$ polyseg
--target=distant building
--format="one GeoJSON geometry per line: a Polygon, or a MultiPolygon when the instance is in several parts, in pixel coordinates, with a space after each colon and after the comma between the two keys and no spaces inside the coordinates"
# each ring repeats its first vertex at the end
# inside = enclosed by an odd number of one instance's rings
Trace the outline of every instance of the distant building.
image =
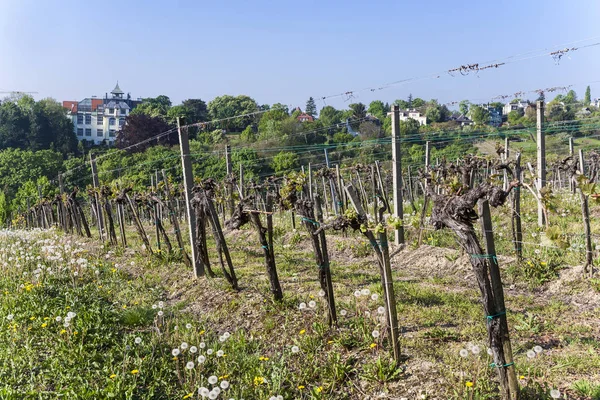
{"type": "Polygon", "coordinates": [[[600,108],[600,98],[596,99],[594,99],[591,103],[591,105],[596,107],[599,108],[600,108]]]}
{"type": "Polygon", "coordinates": [[[133,100],[129,94],[124,99],[124,93],[117,84],[111,92],[109,97],[107,93],[104,98],[93,97],[84,99],[80,101],[63,101],[63,107],[67,109],[67,115],[72,119],[76,136],[78,140],[92,141],[96,144],[101,144],[103,141],[109,144],[113,143],[116,138],[116,133],[125,125],[125,119],[134,108],[143,101],[141,99],[133,100]]]}
{"type": "Polygon", "coordinates": [[[427,125],[427,119],[425,115],[424,115],[419,111],[415,109],[409,109],[405,110],[401,110],[400,113],[399,117],[401,121],[405,121],[409,119],[413,119],[417,121],[421,125],[427,125]]]}
{"type": "Polygon", "coordinates": [[[492,107],[488,105],[482,105],[482,107],[488,111],[489,116],[488,121],[488,125],[496,127],[500,127],[502,124],[503,118],[503,114],[502,109],[494,107],[492,107]]]}
{"type": "Polygon", "coordinates": [[[474,122],[464,115],[457,113],[454,114],[450,116],[450,121],[454,121],[458,123],[462,126],[469,126],[473,124],[473,123],[474,122]]]}
{"type": "Polygon", "coordinates": [[[302,114],[298,115],[297,120],[300,122],[312,122],[314,121],[314,117],[310,115],[305,113],[300,113],[302,114]]]}
{"type": "Polygon", "coordinates": [[[519,102],[505,104],[502,110],[503,115],[507,115],[512,111],[517,111],[522,110],[523,114],[527,111],[527,109],[531,106],[529,101],[517,101],[519,102]]]}

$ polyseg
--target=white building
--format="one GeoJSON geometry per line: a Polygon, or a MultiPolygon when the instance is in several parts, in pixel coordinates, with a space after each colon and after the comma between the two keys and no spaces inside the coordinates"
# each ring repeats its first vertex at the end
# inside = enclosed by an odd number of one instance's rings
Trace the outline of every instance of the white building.
{"type": "Polygon", "coordinates": [[[503,115],[508,115],[511,111],[515,111],[522,110],[523,114],[525,113],[530,106],[530,105],[529,101],[517,101],[519,102],[505,104],[502,111],[503,115]]]}
{"type": "Polygon", "coordinates": [[[107,93],[104,98],[93,97],[84,99],[80,102],[72,101],[63,101],[63,105],[68,111],[68,116],[72,119],[76,136],[80,140],[92,141],[95,145],[103,143],[112,144],[116,138],[116,133],[125,125],[125,119],[129,114],[142,100],[132,100],[129,94],[124,98],[124,93],[117,84],[111,92],[109,97],[107,93]]]}
{"type": "Polygon", "coordinates": [[[422,114],[422,113],[415,109],[412,109],[408,110],[401,110],[399,116],[399,117],[401,121],[405,121],[409,119],[413,119],[417,121],[421,125],[427,125],[427,120],[426,116],[422,114]]]}

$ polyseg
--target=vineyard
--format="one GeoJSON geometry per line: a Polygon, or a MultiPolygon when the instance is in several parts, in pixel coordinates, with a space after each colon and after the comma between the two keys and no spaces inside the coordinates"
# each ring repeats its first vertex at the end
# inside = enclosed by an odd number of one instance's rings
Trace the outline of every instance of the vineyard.
{"type": "MultiPolygon", "coordinates": [[[[368,161],[343,156],[354,144],[341,149],[316,148],[325,160],[267,176],[244,176],[244,165],[233,171],[230,146],[222,149],[227,171],[225,178],[194,178],[194,162],[185,126],[178,126],[179,154],[168,159],[178,164],[143,176],[146,185],[118,178],[122,169],[96,166],[111,157],[91,156],[88,164],[58,176],[53,194],[43,194],[11,217],[10,226],[0,234],[0,259],[5,271],[0,280],[3,298],[0,308],[0,398],[64,398],[404,399],[600,399],[600,281],[597,274],[600,254],[600,153],[554,135],[598,130],[596,120],[545,127],[540,118],[536,129],[464,137],[432,136],[425,144],[400,133],[397,105],[393,107],[391,137],[360,142],[369,153],[368,161]],[[432,152],[450,143],[467,145],[472,154],[461,151],[432,158],[432,152]],[[83,178],[91,183],[85,189],[75,184],[83,178]],[[407,153],[417,145],[421,152],[407,153]]],[[[300,153],[316,151],[308,147],[287,150],[300,153]]],[[[595,148],[594,135],[586,136],[591,148],[595,148]]]]}

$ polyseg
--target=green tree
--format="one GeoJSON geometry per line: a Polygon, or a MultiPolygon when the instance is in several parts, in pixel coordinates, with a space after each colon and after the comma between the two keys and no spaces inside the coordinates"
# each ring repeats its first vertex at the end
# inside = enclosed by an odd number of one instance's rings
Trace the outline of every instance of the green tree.
{"type": "Polygon", "coordinates": [[[190,119],[188,122],[204,122],[208,120],[208,110],[207,105],[204,100],[198,99],[187,99],[182,102],[182,106],[187,110],[187,114],[190,119]]]}
{"type": "Polygon", "coordinates": [[[24,149],[28,147],[29,125],[29,120],[28,115],[24,113],[22,109],[12,102],[5,101],[0,106],[0,149],[13,148],[19,148],[24,149]]]}
{"type": "Polygon", "coordinates": [[[489,120],[489,114],[488,110],[487,110],[482,107],[478,105],[473,105],[470,109],[470,119],[477,125],[482,125],[486,124],[489,120]]]}
{"type": "Polygon", "coordinates": [[[563,101],[566,104],[572,104],[576,102],[577,100],[577,95],[575,91],[573,90],[569,90],[569,92],[564,96],[563,101]]]}
{"type": "Polygon", "coordinates": [[[311,116],[315,117],[317,112],[315,101],[312,96],[307,100],[305,113],[311,116]]]}
{"type": "Polygon", "coordinates": [[[333,107],[328,105],[322,108],[319,114],[319,119],[323,125],[327,127],[337,124],[341,122],[340,112],[333,107]]]}
{"type": "Polygon", "coordinates": [[[589,106],[591,102],[591,90],[589,84],[586,88],[584,99],[584,104],[585,106],[589,106]]]}
{"type": "Polygon", "coordinates": [[[299,164],[299,158],[297,154],[290,152],[281,151],[274,157],[271,166],[276,173],[283,172],[291,170],[298,168],[299,164]]]}
{"type": "Polygon", "coordinates": [[[470,103],[468,100],[463,100],[459,102],[459,110],[461,114],[465,116],[468,115],[470,103]]]}
{"type": "Polygon", "coordinates": [[[398,105],[401,110],[404,110],[410,108],[409,105],[410,104],[406,101],[401,99],[397,99],[399,100],[395,100],[393,104],[398,105]]]}
{"type": "Polygon", "coordinates": [[[172,105],[171,100],[166,95],[161,95],[155,98],[144,98],[142,103],[138,105],[135,109],[131,111],[130,115],[138,115],[143,114],[147,115],[151,117],[159,117],[166,120],[168,118],[167,114],[172,105]]]}
{"type": "Polygon", "coordinates": [[[349,107],[352,112],[352,118],[355,119],[361,119],[365,117],[366,115],[366,108],[364,104],[362,103],[354,103],[349,105],[349,107]]]}
{"type": "Polygon", "coordinates": [[[383,102],[379,100],[375,100],[370,103],[368,109],[368,113],[376,117],[380,120],[383,121],[386,117],[388,112],[390,111],[389,106],[387,108],[386,106],[383,102]]]}
{"type": "Polygon", "coordinates": [[[256,119],[245,114],[255,113],[258,109],[258,105],[255,100],[248,96],[244,95],[234,96],[224,95],[215,98],[208,103],[209,114],[213,120],[229,119],[218,124],[219,127],[236,132],[241,132],[256,119]],[[246,116],[240,117],[242,115],[246,116]]]}
{"type": "Polygon", "coordinates": [[[241,140],[245,141],[246,142],[251,143],[256,141],[256,135],[254,131],[254,128],[250,125],[244,129],[240,135],[241,140]]]}
{"type": "Polygon", "coordinates": [[[261,164],[257,152],[253,149],[247,148],[243,148],[233,152],[231,157],[234,171],[239,171],[240,164],[243,165],[244,175],[249,178],[255,177],[261,170],[261,164]]]}
{"type": "Polygon", "coordinates": [[[522,111],[516,110],[512,110],[514,111],[510,111],[507,117],[507,119],[511,126],[512,125],[517,125],[522,117],[524,115],[522,111]]]}
{"type": "Polygon", "coordinates": [[[416,98],[412,100],[411,107],[413,108],[417,108],[422,107],[426,104],[425,100],[424,100],[420,98],[416,98]]]}
{"type": "Polygon", "coordinates": [[[409,108],[413,107],[413,98],[412,93],[409,93],[409,95],[406,104],[407,102],[407,108],[409,108]]]}
{"type": "Polygon", "coordinates": [[[4,192],[0,190],[0,226],[4,226],[7,222],[10,211],[9,209],[9,205],[7,201],[6,196],[4,192]]]}

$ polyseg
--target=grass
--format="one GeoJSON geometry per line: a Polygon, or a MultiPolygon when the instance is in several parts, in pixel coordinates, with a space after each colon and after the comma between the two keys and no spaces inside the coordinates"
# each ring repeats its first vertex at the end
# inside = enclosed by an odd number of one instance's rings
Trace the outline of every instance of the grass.
{"type": "MultiPolygon", "coordinates": [[[[402,259],[423,249],[410,250],[395,257],[394,282],[401,332],[402,359],[398,364],[390,359],[389,345],[378,309],[383,305],[378,269],[366,243],[358,234],[327,233],[340,326],[329,328],[308,236],[302,229],[292,232],[288,216],[275,216],[279,227],[274,245],[285,300],[273,303],[258,242],[252,229],[228,234],[228,241],[242,290],[233,292],[222,278],[194,280],[178,258],[160,254],[150,257],[132,250],[112,249],[94,241],[64,236],[50,230],[0,234],[0,295],[0,398],[139,399],[199,398],[198,389],[216,387],[208,381],[213,376],[229,385],[218,398],[362,399],[381,394],[382,398],[471,399],[497,399],[498,390],[487,349],[486,329],[477,286],[468,273],[451,270],[468,263],[447,231],[426,231],[425,243],[442,247],[438,256],[406,264],[402,259]],[[298,305],[315,301],[315,307],[300,311],[298,305]],[[76,314],[65,327],[65,318],[70,311],[76,314]],[[458,355],[461,349],[467,350],[468,357],[458,355]],[[440,263],[437,271],[428,262],[440,263]],[[189,370],[185,367],[190,360],[195,365],[189,370]],[[199,354],[207,358],[198,363],[199,354]],[[173,350],[180,352],[174,360],[173,350]]],[[[549,398],[550,389],[558,388],[571,399],[598,398],[600,375],[597,306],[581,307],[571,304],[569,296],[598,292],[597,280],[574,279],[563,283],[559,292],[546,292],[547,285],[555,284],[561,270],[582,260],[578,246],[565,251],[533,245],[546,243],[533,218],[535,204],[527,196],[523,202],[524,230],[528,241],[523,264],[509,257],[513,253],[506,207],[494,211],[496,246],[501,262],[506,290],[507,314],[516,366],[524,398],[549,398]],[[539,344],[543,350],[531,359],[526,353],[539,344]]],[[[576,199],[568,195],[558,198],[557,210],[566,217],[550,217],[566,233],[578,233],[580,222],[576,199]]],[[[419,226],[406,229],[409,242],[416,242],[419,226]]],[[[140,248],[134,230],[128,236],[132,249],[140,248]]],[[[211,241],[211,260],[217,260],[211,241]]]]}

